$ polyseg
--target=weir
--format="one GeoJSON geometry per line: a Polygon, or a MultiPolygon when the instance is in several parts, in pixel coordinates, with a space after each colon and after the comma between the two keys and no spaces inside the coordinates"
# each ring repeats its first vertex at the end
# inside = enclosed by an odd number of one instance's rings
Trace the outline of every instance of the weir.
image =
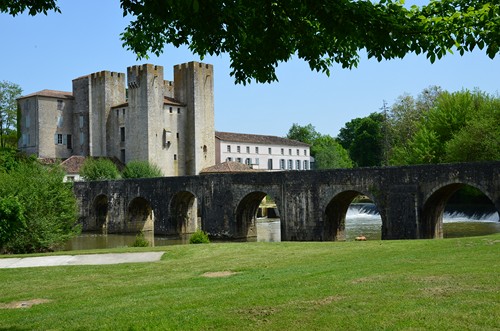
{"type": "Polygon", "coordinates": [[[110,234],[152,229],[158,235],[174,235],[194,232],[197,228],[206,231],[213,238],[226,238],[231,239],[253,236],[259,204],[265,196],[271,196],[276,204],[276,208],[280,216],[281,241],[323,241],[342,240],[345,229],[345,219],[348,208],[354,198],[361,194],[373,201],[382,219],[381,239],[401,239],[442,238],[443,209],[451,195],[465,185],[477,188],[493,202],[496,212],[500,212],[500,162],[468,163],[391,167],[298,171],[242,173],[111,181],[87,182],[78,182],[73,185],[80,209],[80,222],[85,232],[103,228],[110,234]]]}

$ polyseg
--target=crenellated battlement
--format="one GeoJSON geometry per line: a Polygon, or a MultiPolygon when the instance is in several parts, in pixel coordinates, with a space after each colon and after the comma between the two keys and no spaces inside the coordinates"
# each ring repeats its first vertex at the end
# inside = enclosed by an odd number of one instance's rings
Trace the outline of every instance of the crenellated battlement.
{"type": "Polygon", "coordinates": [[[179,64],[174,66],[174,70],[178,70],[180,71],[184,69],[189,69],[189,68],[193,69],[197,67],[198,68],[203,68],[211,70],[213,70],[213,65],[200,62],[192,61],[190,62],[179,64]]]}
{"type": "Polygon", "coordinates": [[[159,74],[163,74],[163,66],[150,64],[144,64],[140,65],[136,65],[128,67],[127,70],[128,75],[133,75],[138,76],[144,73],[144,72],[148,73],[159,74]]]}
{"type": "Polygon", "coordinates": [[[125,73],[106,71],[99,71],[101,72],[97,72],[90,74],[91,79],[93,80],[105,78],[120,78],[124,77],[125,73]]]}

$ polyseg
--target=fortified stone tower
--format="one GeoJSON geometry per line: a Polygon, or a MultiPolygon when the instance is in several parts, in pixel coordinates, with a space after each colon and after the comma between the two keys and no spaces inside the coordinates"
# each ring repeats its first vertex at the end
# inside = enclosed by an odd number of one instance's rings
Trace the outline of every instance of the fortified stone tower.
{"type": "Polygon", "coordinates": [[[184,136],[186,140],[184,145],[185,151],[185,157],[186,175],[197,175],[204,168],[215,164],[214,114],[213,77],[213,65],[195,62],[190,62],[174,66],[174,80],[175,84],[174,93],[175,99],[186,105],[187,117],[185,123],[185,129],[184,136]]]}
{"type": "Polygon", "coordinates": [[[126,156],[126,162],[133,160],[146,160],[159,166],[165,175],[167,169],[165,152],[162,147],[163,121],[164,85],[163,74],[163,67],[149,64],[127,67],[128,89],[128,109],[126,115],[126,130],[127,130],[125,142],[126,156]]]}
{"type": "Polygon", "coordinates": [[[106,71],[102,71],[78,78],[73,81],[73,95],[75,99],[75,104],[73,118],[75,139],[74,143],[76,154],[94,156],[112,156],[109,144],[109,137],[113,137],[114,132],[110,132],[107,127],[111,106],[126,102],[125,91],[125,75],[121,73],[106,71]]]}

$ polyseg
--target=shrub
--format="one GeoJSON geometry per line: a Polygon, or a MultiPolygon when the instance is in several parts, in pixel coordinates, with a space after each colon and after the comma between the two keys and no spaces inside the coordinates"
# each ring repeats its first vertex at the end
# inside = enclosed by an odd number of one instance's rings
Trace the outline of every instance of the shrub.
{"type": "Polygon", "coordinates": [[[8,237],[4,239],[3,249],[9,253],[25,253],[50,251],[62,245],[80,232],[80,228],[76,223],[78,214],[76,200],[73,193],[71,183],[63,183],[64,171],[58,166],[49,167],[27,160],[20,163],[8,173],[0,173],[0,200],[2,200],[2,218],[9,218],[18,224],[14,226],[16,231],[10,233],[8,237]],[[25,226],[21,226],[24,219],[25,226]]]}
{"type": "Polygon", "coordinates": [[[141,231],[140,233],[136,235],[135,241],[129,246],[132,247],[148,247],[150,246],[150,242],[146,239],[145,238],[144,233],[141,231]]]}
{"type": "Polygon", "coordinates": [[[202,230],[198,230],[192,234],[189,241],[191,243],[189,244],[194,244],[209,243],[210,241],[207,233],[202,230]]]}
{"type": "Polygon", "coordinates": [[[164,176],[163,175],[160,168],[156,165],[148,162],[149,161],[143,161],[137,160],[135,161],[130,161],[126,166],[122,174],[122,178],[151,178],[164,176]]]}
{"type": "Polygon", "coordinates": [[[111,160],[103,158],[94,159],[92,158],[87,158],[84,163],[81,170],[81,174],[84,179],[89,181],[96,180],[103,180],[116,179],[120,178],[120,174],[115,164],[111,160]]]}
{"type": "Polygon", "coordinates": [[[4,244],[6,243],[20,231],[20,230],[25,228],[24,209],[17,197],[12,196],[8,196],[4,198],[0,197],[0,251],[4,244]]]}

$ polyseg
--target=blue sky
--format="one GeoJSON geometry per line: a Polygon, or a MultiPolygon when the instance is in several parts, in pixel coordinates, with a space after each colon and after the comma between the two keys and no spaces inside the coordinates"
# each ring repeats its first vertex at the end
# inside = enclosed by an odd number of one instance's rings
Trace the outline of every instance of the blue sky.
{"type": "MultiPolygon", "coordinates": [[[[311,123],[321,133],[336,136],[340,128],[353,118],[362,117],[380,110],[384,100],[390,105],[401,95],[405,93],[416,95],[429,85],[438,85],[449,91],[478,88],[490,94],[500,94],[500,56],[491,61],[483,51],[476,51],[462,56],[450,55],[432,64],[423,56],[408,55],[405,59],[380,62],[363,58],[357,69],[345,70],[333,66],[331,76],[309,71],[308,64],[297,59],[280,64],[277,71],[279,82],[270,84],[235,85],[230,73],[229,59],[226,55],[218,57],[206,57],[203,62],[214,64],[215,78],[215,124],[217,130],[226,131],[284,136],[293,123],[304,125],[311,123]]],[[[146,60],[137,61],[135,55],[123,48],[119,36],[128,23],[129,18],[123,18],[118,0],[57,0],[63,13],[35,16],[21,15],[16,17],[0,14],[0,37],[2,48],[0,55],[0,79],[18,83],[26,94],[45,89],[71,91],[71,83],[73,78],[103,70],[126,72],[127,66],[145,63],[150,63],[165,66],[165,79],[172,79],[174,64],[201,60],[185,48],[179,49],[168,46],[160,57],[153,56],[146,60]]],[[[423,0],[413,0],[406,3],[423,4],[423,0]]]]}

